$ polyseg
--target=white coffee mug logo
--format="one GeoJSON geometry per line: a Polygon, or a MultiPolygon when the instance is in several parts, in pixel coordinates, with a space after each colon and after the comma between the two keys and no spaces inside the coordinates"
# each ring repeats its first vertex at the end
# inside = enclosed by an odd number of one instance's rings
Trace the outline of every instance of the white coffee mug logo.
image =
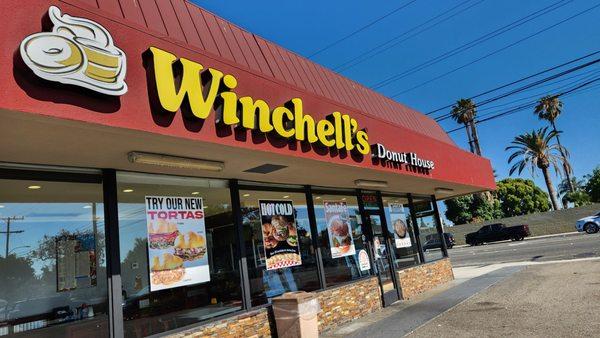
{"type": "Polygon", "coordinates": [[[66,14],[62,15],[60,9],[52,5],[48,12],[53,25],[52,31],[33,34],[25,38],[20,45],[20,54],[26,65],[38,76],[46,80],[79,86],[104,94],[118,96],[127,92],[127,86],[124,80],[126,73],[126,57],[123,51],[115,46],[112,38],[108,31],[101,25],[88,19],[73,17],[66,14]]]}

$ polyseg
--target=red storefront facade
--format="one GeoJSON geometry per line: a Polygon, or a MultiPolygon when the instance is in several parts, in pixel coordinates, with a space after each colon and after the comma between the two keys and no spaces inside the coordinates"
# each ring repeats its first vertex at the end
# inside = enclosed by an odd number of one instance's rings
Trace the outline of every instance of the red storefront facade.
{"type": "MultiPolygon", "coordinates": [[[[458,148],[433,120],[234,25],[184,0],[153,1],[79,0],[19,2],[10,0],[0,3],[1,10],[12,15],[0,34],[1,57],[0,104],[2,143],[3,218],[36,209],[35,204],[63,203],[69,207],[89,200],[97,214],[103,213],[102,251],[95,224],[93,254],[105,252],[93,266],[104,264],[105,304],[93,312],[107,314],[105,334],[142,336],[167,332],[261,307],[282,290],[318,290],[356,280],[354,262],[328,276],[328,266],[340,266],[321,257],[328,241],[320,225],[322,200],[337,201],[356,209],[354,239],[364,235],[363,243],[373,266],[368,276],[379,276],[373,242],[378,236],[389,246],[385,255],[391,261],[381,268],[390,270],[391,289],[381,286],[380,293],[402,296],[397,273],[403,268],[394,259],[390,204],[406,207],[416,265],[428,263],[422,248],[434,236],[418,229],[420,223],[433,222],[432,229],[441,230],[435,199],[496,188],[489,161],[458,148]],[[216,205],[207,205],[206,215],[220,226],[207,226],[217,242],[217,228],[231,225],[230,263],[212,262],[211,279],[217,266],[231,266],[241,299],[231,301],[231,312],[195,316],[189,323],[170,323],[159,329],[148,323],[129,328],[124,323],[175,311],[165,305],[154,311],[151,293],[146,287],[148,259],[130,263],[136,248],[122,243],[124,237],[142,238],[123,231],[124,211],[145,196],[179,196],[193,193],[216,205]],[[245,234],[245,225],[256,208],[255,198],[294,201],[298,223],[305,216],[310,255],[316,255],[314,278],[296,276],[277,288],[257,264],[249,269],[246,254],[262,243],[259,235],[245,234]],[[37,44],[22,42],[29,37],[44,32],[61,43],[73,43],[82,49],[81,63],[64,72],[52,68],[48,77],[36,72],[37,44]],[[186,67],[182,58],[203,71],[196,81],[209,105],[208,117],[194,110],[195,95],[191,92],[177,100],[161,88],[184,88],[186,67]],[[256,114],[254,127],[243,124],[242,97],[264,101],[270,114],[266,119],[256,114]],[[159,60],[151,47],[175,57],[171,77],[157,71],[159,60]],[[127,85],[111,92],[78,85],[82,80],[87,83],[123,82],[127,85]],[[103,28],[110,35],[102,47],[88,40],[103,28]],[[53,5],[66,28],[61,31],[48,13],[53,5]],[[135,311],[113,303],[119,298],[136,300],[135,311]],[[313,122],[303,123],[306,132],[293,134],[299,127],[296,121],[307,114],[313,122]],[[256,298],[253,276],[263,284],[263,295],[256,298]],[[98,191],[79,190],[76,184],[97,184],[98,191]],[[36,196],[18,192],[20,181],[30,192],[42,192],[36,196]],[[120,269],[135,269],[129,282],[120,269]],[[216,100],[207,100],[214,84],[216,100]],[[138,153],[151,162],[131,159],[138,153]],[[69,27],[75,19],[84,29],[69,27]],[[360,137],[368,149],[359,152],[360,137]],[[263,132],[261,121],[274,131],[263,132]],[[223,93],[237,95],[229,102],[223,93]],[[233,110],[227,110],[226,101],[234,104],[233,110]],[[167,109],[172,100],[177,108],[167,109]]],[[[44,313],[18,312],[19,300],[5,300],[17,309],[5,314],[7,334],[42,332],[55,325],[70,326],[55,319],[59,301],[44,313]]],[[[200,311],[200,303],[218,308],[225,298],[215,291],[201,291],[207,295],[180,306],[200,311]]],[[[43,268],[59,270],[58,260],[37,256],[32,264],[38,279],[43,268]]],[[[21,243],[33,251],[40,241],[21,243]]],[[[65,50],[57,47],[44,55],[58,55],[65,50]]],[[[57,236],[58,228],[40,235],[57,236]]],[[[164,292],[157,303],[169,303],[164,292]]],[[[9,258],[9,241],[7,235],[5,260],[9,258]]],[[[210,258],[218,256],[207,243],[210,258]]],[[[66,67],[74,59],[58,60],[66,67]]],[[[78,306],[62,304],[83,311],[82,301],[78,306]]],[[[36,216],[24,216],[23,225],[36,216]]],[[[79,230],[62,229],[71,235],[79,230]]],[[[10,241],[20,241],[17,234],[10,241]]]]}

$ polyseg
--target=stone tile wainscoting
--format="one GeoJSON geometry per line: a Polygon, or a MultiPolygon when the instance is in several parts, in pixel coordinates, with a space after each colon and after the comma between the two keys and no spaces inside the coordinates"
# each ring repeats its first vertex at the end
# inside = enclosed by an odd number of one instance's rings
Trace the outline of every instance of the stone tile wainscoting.
{"type": "Polygon", "coordinates": [[[454,279],[451,262],[446,258],[440,260],[399,271],[397,274],[401,290],[402,299],[409,299],[417,295],[433,288],[437,286],[448,282],[454,279]]]}
{"type": "MultiPolygon", "coordinates": [[[[380,290],[376,276],[362,280],[318,292],[321,311],[318,316],[320,332],[331,329],[338,325],[352,321],[382,308],[380,290]]],[[[276,331],[275,324],[270,308],[262,308],[238,315],[170,335],[171,338],[195,337],[273,337],[276,331]]]]}
{"type": "Polygon", "coordinates": [[[331,329],[338,325],[357,319],[382,308],[381,294],[379,285],[376,277],[372,277],[367,279],[318,292],[321,307],[321,311],[318,315],[320,332],[331,329]]]}
{"type": "MultiPolygon", "coordinates": [[[[257,310],[254,310],[234,316],[205,325],[197,327],[178,333],[169,335],[168,338],[176,338],[191,337],[195,338],[206,337],[236,337],[258,337],[263,338],[268,337],[272,337],[271,324],[274,328],[276,323],[272,322],[272,317],[268,308],[262,308],[257,310]]],[[[275,330],[272,331],[274,335],[275,330]]]]}

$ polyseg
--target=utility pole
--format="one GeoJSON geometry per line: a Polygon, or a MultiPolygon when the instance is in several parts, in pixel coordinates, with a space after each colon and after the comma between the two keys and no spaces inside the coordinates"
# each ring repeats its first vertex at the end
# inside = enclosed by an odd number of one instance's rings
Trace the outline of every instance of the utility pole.
{"type": "Polygon", "coordinates": [[[24,232],[24,230],[10,231],[10,226],[12,221],[24,220],[23,216],[19,217],[15,216],[10,216],[12,217],[8,217],[0,218],[0,220],[6,221],[7,225],[7,227],[6,231],[0,231],[0,234],[6,234],[6,245],[5,258],[7,258],[9,254],[9,245],[10,235],[11,233],[15,234],[24,232]]]}

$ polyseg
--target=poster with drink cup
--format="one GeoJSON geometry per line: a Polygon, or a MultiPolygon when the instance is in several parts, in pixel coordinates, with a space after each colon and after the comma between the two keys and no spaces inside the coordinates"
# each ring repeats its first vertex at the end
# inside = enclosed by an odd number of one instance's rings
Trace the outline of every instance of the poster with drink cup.
{"type": "Polygon", "coordinates": [[[203,199],[199,197],[145,196],[148,244],[148,260],[150,275],[150,290],[155,291],[206,282],[210,280],[210,272],[208,258],[203,199]]]}
{"type": "Polygon", "coordinates": [[[259,207],[261,219],[263,240],[266,262],[266,270],[272,270],[288,267],[302,265],[294,208],[292,200],[259,200],[259,207]]]}
{"type": "Polygon", "coordinates": [[[355,254],[356,251],[352,236],[352,231],[347,204],[343,201],[324,201],[324,210],[332,258],[337,258],[355,254]]]}
{"type": "Polygon", "coordinates": [[[406,218],[406,214],[403,205],[398,203],[389,203],[388,207],[389,207],[390,220],[394,231],[394,240],[396,248],[402,248],[411,247],[412,245],[409,231],[406,218]]]}

